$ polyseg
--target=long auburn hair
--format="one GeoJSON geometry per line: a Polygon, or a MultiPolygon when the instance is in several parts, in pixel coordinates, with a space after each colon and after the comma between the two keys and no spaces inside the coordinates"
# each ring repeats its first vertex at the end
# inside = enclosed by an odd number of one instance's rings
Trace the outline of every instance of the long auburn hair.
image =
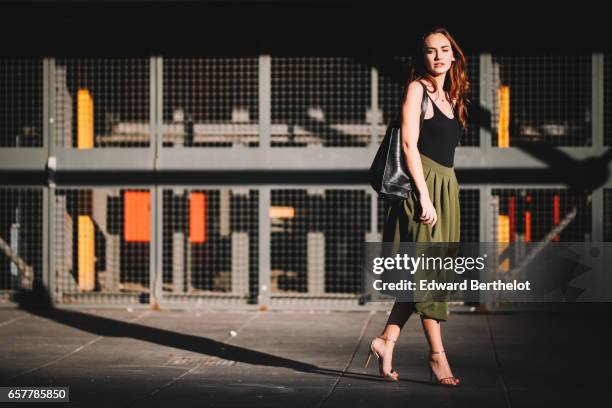
{"type": "Polygon", "coordinates": [[[419,52],[413,58],[410,76],[410,82],[423,79],[431,84],[435,93],[437,90],[437,83],[426,67],[424,53],[425,40],[429,35],[438,33],[444,35],[450,42],[455,60],[452,64],[445,78],[443,90],[448,91],[451,99],[456,101],[456,106],[458,114],[458,118],[464,130],[467,128],[467,106],[470,102],[467,97],[468,92],[470,88],[470,83],[468,79],[466,69],[467,63],[463,52],[455,40],[445,28],[437,28],[428,32],[423,35],[419,52]]]}

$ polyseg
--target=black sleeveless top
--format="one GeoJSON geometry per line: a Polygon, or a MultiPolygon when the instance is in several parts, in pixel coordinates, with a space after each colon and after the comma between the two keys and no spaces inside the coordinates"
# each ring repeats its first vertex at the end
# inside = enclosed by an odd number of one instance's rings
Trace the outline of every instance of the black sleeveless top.
{"type": "Polygon", "coordinates": [[[430,102],[433,106],[433,117],[423,120],[418,140],[417,147],[420,153],[447,167],[453,167],[454,161],[455,149],[463,133],[463,130],[458,119],[456,109],[452,108],[454,114],[452,119],[447,116],[438,108],[424,88],[425,96],[430,98],[430,102]]]}

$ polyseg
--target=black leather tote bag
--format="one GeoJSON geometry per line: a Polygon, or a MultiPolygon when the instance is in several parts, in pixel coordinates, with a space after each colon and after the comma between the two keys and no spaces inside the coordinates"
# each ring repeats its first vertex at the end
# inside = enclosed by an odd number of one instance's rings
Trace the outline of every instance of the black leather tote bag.
{"type": "MultiPolygon", "coordinates": [[[[410,182],[410,176],[407,167],[405,157],[402,146],[401,127],[401,108],[399,113],[388,125],[385,136],[376,154],[369,171],[369,175],[370,183],[374,190],[384,199],[390,201],[399,201],[407,198],[412,190],[410,182]]],[[[423,87],[423,98],[421,104],[421,113],[420,117],[419,130],[421,129],[428,103],[428,96],[425,86],[420,82],[423,87]]]]}

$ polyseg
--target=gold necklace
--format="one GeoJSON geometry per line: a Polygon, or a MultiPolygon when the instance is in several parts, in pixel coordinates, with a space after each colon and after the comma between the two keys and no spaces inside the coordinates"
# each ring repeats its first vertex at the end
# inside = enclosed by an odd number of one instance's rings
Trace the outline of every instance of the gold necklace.
{"type": "Polygon", "coordinates": [[[446,100],[444,96],[440,96],[440,91],[438,88],[437,93],[436,91],[438,97],[435,99],[440,99],[442,103],[443,102],[446,102],[446,100]]]}

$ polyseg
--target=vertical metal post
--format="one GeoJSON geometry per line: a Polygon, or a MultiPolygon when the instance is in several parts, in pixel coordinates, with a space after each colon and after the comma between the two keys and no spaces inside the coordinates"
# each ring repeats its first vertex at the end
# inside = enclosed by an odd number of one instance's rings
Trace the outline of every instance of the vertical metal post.
{"type": "MultiPolygon", "coordinates": [[[[487,243],[482,247],[488,247],[494,240],[492,236],[491,211],[490,203],[491,195],[491,187],[488,185],[483,185],[479,187],[479,216],[480,220],[479,227],[479,241],[482,243],[487,243]]],[[[487,308],[490,307],[489,298],[485,293],[479,292],[479,303],[487,308]]],[[[484,282],[489,277],[481,276],[481,278],[484,282]]]]}
{"type": "Polygon", "coordinates": [[[46,149],[47,153],[47,186],[43,188],[43,284],[49,300],[53,306],[56,302],[55,257],[56,242],[55,226],[55,197],[56,193],[55,180],[55,170],[57,165],[55,157],[55,127],[55,58],[45,58],[43,61],[43,145],[46,149]]]}
{"type": "MultiPolygon", "coordinates": [[[[47,187],[42,187],[42,278],[42,283],[50,301],[52,291],[50,285],[50,271],[53,269],[50,263],[49,252],[49,235],[50,227],[49,198],[49,192],[47,187]]],[[[43,139],[42,143],[43,151],[47,151],[46,160],[48,163],[49,153],[49,139],[50,137],[49,130],[52,126],[50,124],[49,99],[50,90],[49,85],[49,62],[47,58],[42,59],[43,69],[42,77],[43,87],[43,124],[42,129],[43,139]]]]}
{"type": "MultiPolygon", "coordinates": [[[[378,146],[378,123],[383,119],[378,117],[379,111],[379,105],[378,70],[374,65],[371,69],[371,117],[371,136],[370,145],[373,152],[375,152],[378,146]]],[[[378,230],[378,196],[374,192],[370,190],[370,229],[369,233],[366,233],[365,242],[371,241],[376,242],[382,240],[378,230]]]]}
{"type": "Polygon", "coordinates": [[[259,284],[258,303],[261,310],[265,310],[269,307],[270,301],[271,275],[271,248],[270,235],[271,231],[270,222],[269,211],[271,200],[271,189],[269,185],[260,187],[258,196],[259,228],[258,240],[259,244],[259,276],[258,280],[259,284]]]}
{"type": "Polygon", "coordinates": [[[492,188],[488,185],[481,185],[479,188],[479,215],[480,219],[479,238],[480,242],[494,242],[495,240],[492,236],[490,203],[491,193],[492,188]]]}
{"type": "Polygon", "coordinates": [[[596,149],[603,149],[604,145],[604,58],[603,54],[592,54],[592,107],[591,111],[592,117],[592,147],[596,149]]]}
{"type": "Polygon", "coordinates": [[[150,112],[151,134],[151,144],[155,147],[154,156],[155,160],[153,168],[156,173],[158,171],[159,159],[163,153],[163,58],[159,56],[155,57],[151,57],[150,72],[150,79],[151,83],[150,88],[150,112]]]}
{"type": "Polygon", "coordinates": [[[42,252],[42,283],[48,300],[53,303],[53,293],[54,291],[51,285],[51,271],[54,271],[53,267],[51,254],[49,250],[50,242],[50,234],[52,218],[50,210],[50,205],[49,188],[45,187],[42,187],[42,252]]]}
{"type": "MultiPolygon", "coordinates": [[[[604,58],[603,54],[598,53],[592,55],[592,148],[596,151],[602,152],[604,148],[604,58]]],[[[592,242],[603,242],[604,238],[604,206],[603,187],[599,187],[592,192],[591,210],[592,214],[591,238],[592,242]]]]}
{"type": "MultiPolygon", "coordinates": [[[[479,119],[479,131],[481,155],[481,164],[487,163],[492,145],[492,126],[491,119],[493,112],[493,87],[492,74],[493,68],[492,55],[488,53],[484,53],[479,55],[479,86],[480,90],[479,99],[479,106],[480,110],[479,119]]],[[[479,214],[480,220],[479,237],[480,243],[491,243],[495,241],[492,233],[491,212],[490,202],[491,198],[491,186],[482,184],[479,188],[479,214]]],[[[486,294],[480,293],[480,302],[486,308],[490,308],[490,299],[486,294]]]]}
{"type": "Polygon", "coordinates": [[[43,86],[43,117],[42,129],[43,135],[42,145],[43,149],[47,152],[47,157],[49,156],[50,134],[51,122],[51,118],[52,116],[50,110],[50,95],[52,91],[49,86],[50,80],[50,62],[48,58],[44,58],[42,61],[43,69],[43,76],[42,80],[43,86]]]}
{"type": "MultiPolygon", "coordinates": [[[[271,253],[270,232],[271,234],[269,211],[271,199],[270,198],[271,190],[269,186],[262,186],[259,190],[258,196],[259,228],[258,240],[259,246],[259,275],[258,302],[260,309],[264,310],[268,308],[270,301],[271,275],[271,253]]],[[[259,56],[259,75],[258,82],[259,90],[258,94],[259,114],[259,149],[269,149],[271,145],[271,55],[264,54],[259,56]]]]}
{"type": "MultiPolygon", "coordinates": [[[[151,216],[150,221],[152,226],[151,231],[150,262],[150,304],[152,308],[159,308],[163,294],[163,273],[162,269],[163,263],[162,255],[163,235],[162,227],[163,207],[163,197],[162,190],[157,183],[150,185],[150,190],[151,216]]],[[[153,171],[157,173],[159,162],[159,156],[163,152],[162,148],[163,92],[163,64],[162,57],[150,57],[150,146],[153,150],[154,163],[153,164],[153,171]]]]}
{"type": "Polygon", "coordinates": [[[248,297],[249,293],[249,260],[251,255],[249,249],[249,233],[242,231],[236,231],[231,233],[231,271],[230,275],[231,291],[234,294],[244,298],[248,297]]]}
{"type": "Polygon", "coordinates": [[[379,203],[377,194],[374,192],[370,192],[370,209],[371,207],[370,216],[370,231],[373,235],[378,233],[378,207],[379,203]]]}
{"type": "Polygon", "coordinates": [[[162,241],[161,219],[162,213],[162,203],[163,199],[158,185],[151,185],[150,191],[151,215],[151,225],[150,268],[150,303],[151,307],[157,309],[163,300],[162,264],[162,252],[160,248],[162,241]]]}
{"type": "Polygon", "coordinates": [[[373,191],[369,192],[370,202],[370,230],[366,232],[365,237],[365,242],[382,242],[382,233],[378,231],[378,206],[379,204],[378,199],[378,195],[373,191]]]}
{"type": "Polygon", "coordinates": [[[378,99],[378,70],[374,65],[371,69],[371,117],[370,115],[371,123],[371,138],[370,145],[374,150],[377,146],[377,134],[379,118],[378,117],[379,108],[378,99]]]}
{"type": "Polygon", "coordinates": [[[603,188],[598,188],[592,192],[591,207],[592,214],[591,235],[591,241],[600,243],[604,241],[604,199],[603,188]]]}
{"type": "Polygon", "coordinates": [[[325,233],[318,231],[312,231],[307,233],[307,250],[307,291],[309,295],[316,296],[320,296],[325,294],[325,233]]]}
{"type": "Polygon", "coordinates": [[[479,103],[480,110],[479,120],[480,120],[479,132],[480,140],[480,146],[483,151],[482,158],[486,160],[488,151],[492,145],[491,140],[492,136],[490,119],[493,112],[493,106],[492,71],[492,54],[484,53],[480,55],[479,60],[480,68],[479,66],[480,104],[479,103]]]}
{"type": "Polygon", "coordinates": [[[259,118],[259,148],[267,149],[270,147],[271,133],[271,56],[263,54],[259,56],[259,75],[258,82],[259,90],[258,94],[259,118]]]}

